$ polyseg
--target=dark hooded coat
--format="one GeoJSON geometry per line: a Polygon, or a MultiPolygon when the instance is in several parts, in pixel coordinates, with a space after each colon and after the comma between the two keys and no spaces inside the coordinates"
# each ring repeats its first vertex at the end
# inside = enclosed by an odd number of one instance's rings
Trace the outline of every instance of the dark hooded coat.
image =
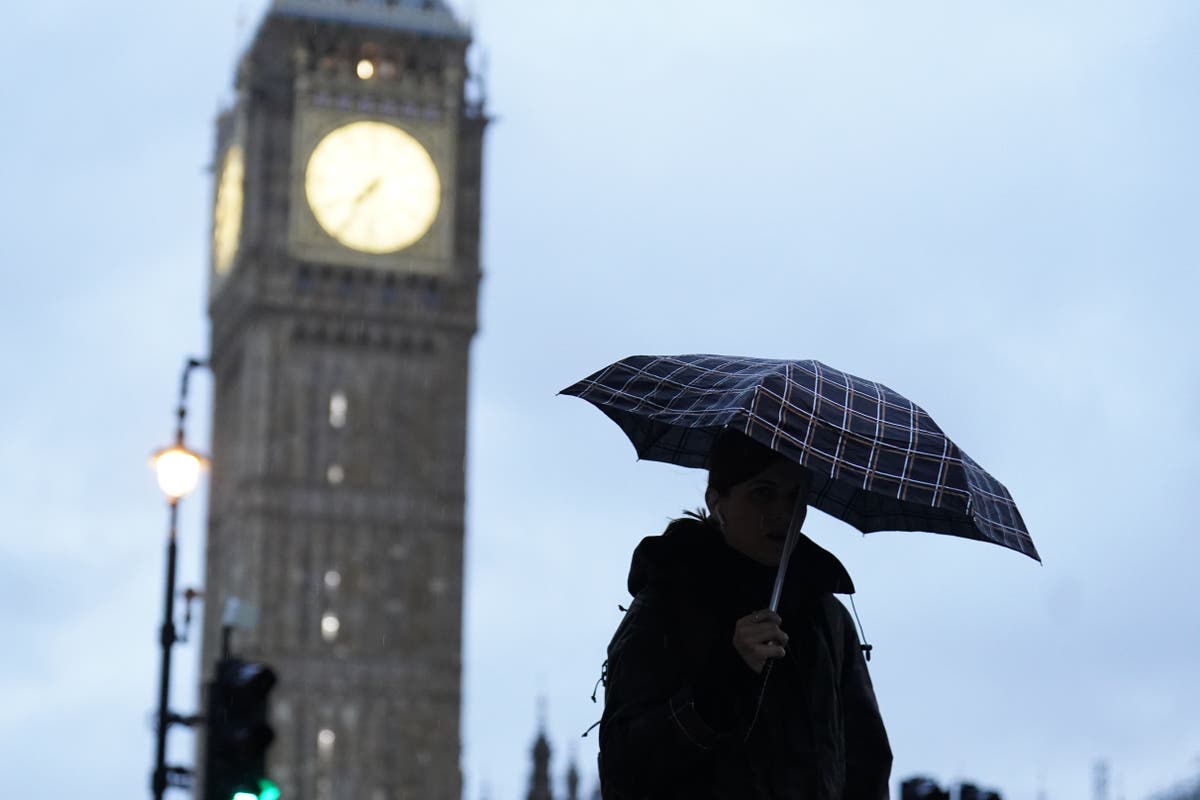
{"type": "Polygon", "coordinates": [[[663,535],[645,538],[634,552],[628,587],[634,599],[609,646],[604,710],[600,726],[600,776],[604,800],[718,800],[886,800],[892,755],[854,626],[844,606],[832,594],[854,592],[848,573],[834,556],[804,537],[793,552],[780,609],[782,627],[789,636],[786,657],[771,661],[762,674],[753,673],[731,645],[736,620],[767,605],[775,570],[758,564],[729,547],[712,524],[687,517],[672,522],[663,535]]]}

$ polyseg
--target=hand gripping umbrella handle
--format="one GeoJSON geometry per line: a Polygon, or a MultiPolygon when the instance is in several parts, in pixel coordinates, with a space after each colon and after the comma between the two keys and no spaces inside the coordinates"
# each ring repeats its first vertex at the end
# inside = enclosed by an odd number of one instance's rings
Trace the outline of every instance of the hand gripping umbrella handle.
{"type": "Polygon", "coordinates": [[[800,529],[804,515],[805,497],[799,497],[793,511],[779,564],[769,605],[771,611],[777,614],[789,561],[801,533],[800,529]]]}

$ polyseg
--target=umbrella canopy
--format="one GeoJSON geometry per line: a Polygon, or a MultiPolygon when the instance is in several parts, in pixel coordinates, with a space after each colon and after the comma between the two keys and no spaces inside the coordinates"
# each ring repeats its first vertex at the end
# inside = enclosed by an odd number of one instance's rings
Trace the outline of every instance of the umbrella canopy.
{"type": "Polygon", "coordinates": [[[626,357],[561,391],[589,401],[616,422],[631,440],[640,458],[705,468],[712,443],[725,429],[739,431],[815,473],[810,505],[851,524],[860,531],[898,530],[943,533],[997,544],[1041,560],[1009,491],[953,443],[923,409],[880,383],[862,379],[812,360],[779,360],[708,355],[626,357]]]}

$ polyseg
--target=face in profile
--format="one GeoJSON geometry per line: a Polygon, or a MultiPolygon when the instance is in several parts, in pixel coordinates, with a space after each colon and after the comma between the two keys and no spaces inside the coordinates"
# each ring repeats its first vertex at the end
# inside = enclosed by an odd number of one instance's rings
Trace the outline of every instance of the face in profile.
{"type": "Polygon", "coordinates": [[[756,475],[732,487],[723,496],[711,488],[705,496],[710,511],[717,520],[728,545],[760,564],[777,566],[781,558],[793,509],[799,500],[801,504],[802,523],[811,486],[811,473],[790,460],[777,458],[756,475]]]}

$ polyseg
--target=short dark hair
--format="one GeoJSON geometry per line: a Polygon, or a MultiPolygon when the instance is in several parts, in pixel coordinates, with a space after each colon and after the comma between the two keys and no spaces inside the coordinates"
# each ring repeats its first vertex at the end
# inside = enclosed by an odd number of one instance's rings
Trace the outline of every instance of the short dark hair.
{"type": "Polygon", "coordinates": [[[778,458],[784,458],[781,454],[737,431],[726,429],[719,434],[711,448],[707,459],[708,479],[708,488],[716,490],[719,495],[725,495],[734,486],[760,473],[778,458]]]}

